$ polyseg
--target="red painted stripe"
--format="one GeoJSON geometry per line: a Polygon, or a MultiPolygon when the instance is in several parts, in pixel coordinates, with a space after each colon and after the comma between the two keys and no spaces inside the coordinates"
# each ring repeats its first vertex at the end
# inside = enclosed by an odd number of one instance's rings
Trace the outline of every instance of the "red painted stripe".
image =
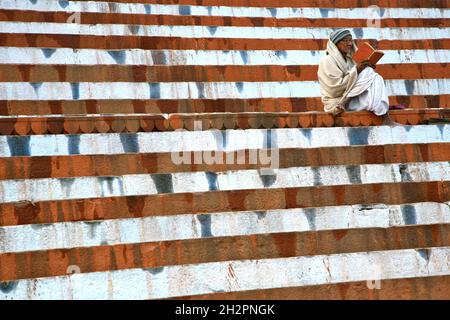
{"type": "MultiPolygon", "coordinates": [[[[220,66],[152,66],[130,65],[29,65],[0,64],[0,82],[242,82],[287,81],[317,81],[318,65],[292,65],[288,66],[268,65],[251,65],[238,66],[234,65],[220,66]]],[[[397,64],[377,65],[376,70],[385,79],[421,79],[450,78],[450,69],[446,63],[434,63],[424,64],[408,63],[406,64],[397,64]]]]}
{"type": "Polygon", "coordinates": [[[450,296],[448,288],[450,287],[450,276],[434,276],[432,277],[413,278],[389,280],[381,280],[381,289],[370,289],[366,281],[298,287],[280,288],[272,289],[210,294],[179,297],[174,299],[187,300],[185,299],[203,300],[207,299],[216,300],[323,300],[418,300],[431,300],[438,299],[449,300],[450,296]]]}
{"type": "Polygon", "coordinates": [[[4,226],[30,224],[49,223],[69,221],[82,221],[123,218],[133,218],[160,215],[172,215],[179,214],[252,210],[264,210],[290,208],[380,203],[380,198],[384,204],[396,204],[420,202],[445,202],[450,201],[450,181],[434,182],[372,184],[275,189],[259,189],[227,191],[216,191],[193,193],[181,193],[140,196],[117,197],[55,201],[6,203],[0,204],[0,225],[4,226]]]}
{"type": "MultiPolygon", "coordinates": [[[[257,7],[289,7],[293,8],[308,7],[337,8],[367,7],[371,5],[378,5],[379,7],[394,8],[446,8],[450,7],[450,3],[449,0],[439,0],[427,1],[425,2],[421,0],[380,0],[376,1],[372,0],[342,0],[338,1],[332,0],[228,0],[225,5],[223,0],[146,0],[145,3],[150,4],[163,4],[186,5],[213,6],[224,6],[257,7]]],[[[142,0],[102,0],[107,2],[130,3],[142,3],[142,0]]]]}
{"type": "MultiPolygon", "coordinates": [[[[207,164],[174,164],[169,153],[148,153],[104,155],[37,156],[31,157],[8,157],[0,158],[0,180],[11,179],[30,179],[98,176],[119,176],[129,174],[146,174],[205,171],[217,172],[229,170],[246,170],[262,168],[266,166],[259,164],[250,164],[249,157],[250,151],[246,149],[245,164],[224,164],[207,164]]],[[[405,144],[366,146],[338,147],[327,147],[307,149],[279,149],[280,168],[308,166],[353,165],[371,164],[446,161],[450,158],[450,143],[434,143],[432,144],[405,144]]],[[[237,152],[227,152],[223,159],[227,159],[228,155],[232,154],[235,160],[237,152]]]]}
{"type": "MultiPolygon", "coordinates": [[[[18,34],[3,34],[0,38],[0,46],[27,47],[60,48],[76,48],[109,49],[107,50],[138,48],[142,49],[207,50],[272,50],[275,48],[278,50],[325,50],[328,39],[241,39],[219,38],[197,38],[163,37],[118,36],[62,35],[64,34],[18,34]]],[[[375,45],[381,50],[426,49],[450,49],[450,38],[446,39],[421,39],[420,41],[414,40],[384,40],[378,41],[371,39],[362,39],[356,40],[357,45],[363,42],[368,41],[375,45]]]]}
{"type": "Polygon", "coordinates": [[[376,228],[280,233],[229,237],[219,237],[133,244],[66,249],[61,249],[16,253],[0,254],[0,281],[67,275],[68,266],[77,265],[80,269],[81,273],[98,272],[136,268],[153,268],[185,264],[192,264],[236,260],[283,258],[291,257],[388,250],[395,250],[446,246],[450,245],[450,225],[438,225],[390,227],[386,229],[376,228]]]}
{"type": "MultiPolygon", "coordinates": [[[[215,26],[284,27],[367,27],[367,19],[348,19],[328,18],[324,19],[294,18],[288,18],[280,19],[274,18],[240,17],[202,16],[155,15],[139,14],[107,13],[99,13],[83,12],[80,16],[80,24],[125,24],[148,25],[192,25],[215,26]]],[[[0,21],[35,22],[46,22],[65,23],[74,14],[71,12],[48,12],[0,10],[0,21]]],[[[382,19],[379,26],[388,28],[399,27],[450,27],[450,20],[446,19],[398,19],[382,19]]]]}
{"type": "MultiPolygon", "coordinates": [[[[249,99],[190,99],[168,100],[55,100],[48,101],[44,100],[39,101],[35,100],[13,101],[0,100],[0,115],[36,115],[59,114],[73,115],[92,114],[111,114],[118,113],[122,114],[145,113],[186,113],[231,112],[290,112],[323,111],[323,106],[319,97],[312,98],[271,98],[249,99]]],[[[431,95],[429,96],[390,96],[390,105],[403,104],[411,108],[450,108],[450,95],[431,95]]]]}

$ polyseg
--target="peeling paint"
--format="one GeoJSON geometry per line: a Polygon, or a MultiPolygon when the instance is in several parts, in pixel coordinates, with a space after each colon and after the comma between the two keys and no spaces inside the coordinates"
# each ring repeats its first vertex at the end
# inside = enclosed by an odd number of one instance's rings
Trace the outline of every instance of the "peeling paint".
{"type": "Polygon", "coordinates": [[[130,31],[133,35],[138,35],[141,27],[140,25],[129,25],[128,27],[130,31]]]}
{"type": "Polygon", "coordinates": [[[173,193],[174,191],[173,186],[172,175],[170,174],[152,174],[151,177],[159,194],[166,193],[173,193]]]}
{"type": "Polygon", "coordinates": [[[213,172],[205,172],[206,177],[208,181],[208,187],[210,191],[214,191],[219,189],[218,184],[217,177],[217,173],[213,172]]]}
{"type": "Polygon", "coordinates": [[[46,59],[51,58],[51,57],[56,51],[56,49],[54,48],[45,48],[41,49],[46,59]]]}
{"type": "Polygon", "coordinates": [[[97,227],[98,227],[103,223],[100,221],[85,221],[82,223],[85,223],[90,229],[89,237],[92,238],[96,237],[95,236],[97,227]]]}
{"type": "Polygon", "coordinates": [[[124,152],[127,153],[139,153],[139,146],[138,139],[137,135],[133,134],[120,134],[120,140],[123,147],[124,152]]]}
{"type": "Polygon", "coordinates": [[[313,182],[314,186],[318,186],[323,185],[321,178],[320,172],[320,168],[312,168],[313,176],[313,182]]]}
{"type": "Polygon", "coordinates": [[[198,215],[197,218],[199,221],[201,225],[201,236],[204,237],[211,237],[213,236],[211,230],[211,216],[202,214],[203,215],[198,215]]]}
{"type": "Polygon", "coordinates": [[[72,92],[72,99],[76,100],[80,99],[80,83],[70,83],[71,88],[72,92]]]}
{"type": "Polygon", "coordinates": [[[160,99],[161,95],[161,88],[160,83],[149,83],[150,94],[150,98],[153,99],[160,99]]]}
{"type": "Polygon", "coordinates": [[[401,181],[404,182],[409,182],[413,181],[413,179],[408,171],[408,166],[404,164],[400,164],[399,166],[399,170],[401,177],[401,181]]]}
{"type": "Polygon", "coordinates": [[[312,136],[313,130],[312,128],[303,128],[298,130],[302,133],[303,136],[307,138],[307,140],[311,143],[312,136]]]}
{"type": "Polygon", "coordinates": [[[431,250],[429,249],[418,249],[417,251],[422,258],[427,262],[429,262],[431,250]]]}
{"type": "MultiPolygon", "coordinates": [[[[301,209],[297,208],[253,211],[216,212],[211,214],[211,229],[216,237],[278,233],[336,230],[348,231],[363,228],[385,228],[397,226],[420,226],[446,224],[450,222],[450,207],[446,204],[425,202],[410,204],[415,213],[413,222],[409,217],[405,219],[403,206],[395,205],[374,205],[370,208],[358,205],[352,206],[312,207],[301,209]]],[[[76,247],[95,247],[99,245],[123,245],[141,243],[201,238],[201,232],[197,232],[197,214],[190,214],[184,213],[179,215],[160,215],[138,218],[117,218],[105,220],[101,220],[101,224],[96,224],[96,233],[92,233],[91,227],[83,221],[48,224],[22,225],[11,228],[0,228],[0,238],[5,239],[0,247],[0,253],[32,251],[58,249],[66,249],[76,247]],[[88,235],[93,234],[94,238],[86,237],[79,239],[67,236],[68,230],[77,230],[78,234],[88,235]],[[55,241],[40,242],[41,238],[50,239],[55,239],[55,241]],[[116,233],[120,229],[120,236],[116,233]],[[158,229],[165,230],[159,233],[158,229]]]]}
{"type": "MultiPolygon", "coordinates": [[[[286,59],[287,57],[287,52],[283,50],[277,50],[276,52],[275,50],[275,54],[279,59],[283,59],[281,58],[286,59]]],[[[315,51],[310,51],[313,52],[315,51]]]]}
{"type": "Polygon", "coordinates": [[[304,211],[304,213],[307,219],[310,229],[311,230],[316,230],[316,208],[305,208],[304,211]]]}
{"type": "MultiPolygon", "coordinates": [[[[236,6],[166,5],[99,1],[0,0],[0,10],[30,10],[35,12],[129,14],[124,24],[0,21],[0,28],[11,35],[23,33],[33,40],[34,34],[42,37],[29,42],[62,48],[0,47],[3,64],[23,65],[13,80],[0,82],[0,100],[8,101],[8,106],[37,100],[41,112],[61,113],[36,119],[36,122],[13,122],[16,134],[25,136],[0,135],[0,159],[21,156],[21,165],[7,164],[7,178],[0,180],[0,204],[14,207],[2,217],[10,225],[1,228],[0,254],[18,254],[17,262],[54,248],[62,253],[61,260],[88,259],[91,267],[95,265],[93,257],[104,249],[107,270],[83,270],[83,274],[67,276],[59,273],[58,265],[20,272],[21,281],[0,282],[0,299],[100,299],[167,298],[208,293],[339,284],[340,294],[348,297],[346,283],[366,281],[370,267],[376,262],[383,265],[380,280],[448,276],[448,247],[422,248],[429,235],[450,222],[450,205],[441,203],[406,203],[410,201],[401,185],[401,196],[385,194],[395,201],[408,198],[401,206],[376,203],[302,209],[295,206],[343,203],[346,199],[362,199],[346,192],[359,184],[366,191],[381,184],[380,195],[401,182],[416,182],[425,190],[432,183],[440,186],[450,178],[450,161],[438,160],[435,149],[421,144],[442,144],[450,142],[449,125],[299,129],[286,120],[286,128],[271,129],[283,124],[284,117],[262,118],[251,113],[228,120],[224,115],[224,128],[235,122],[239,128],[255,128],[259,122],[265,129],[168,132],[172,118],[165,116],[162,130],[151,115],[143,131],[155,125],[155,132],[105,133],[98,125],[91,130],[81,122],[74,126],[60,114],[122,110],[125,112],[151,113],[149,110],[209,112],[215,102],[224,111],[253,108],[252,111],[266,112],[266,100],[259,110],[260,99],[275,99],[269,110],[287,109],[281,101],[289,101],[289,111],[303,109],[304,100],[321,97],[318,82],[277,79],[243,80],[235,77],[235,66],[272,77],[268,70],[287,70],[286,76],[309,77],[303,70],[317,64],[324,52],[300,47],[313,39],[320,49],[334,27],[299,27],[315,21],[313,19],[367,19],[367,8],[236,7],[236,6]],[[287,159],[283,167],[264,175],[260,167],[246,165],[230,171],[223,167],[169,168],[158,152],[309,148],[305,153],[294,153],[299,159],[287,159]],[[255,251],[235,258],[219,252],[196,252],[194,249],[208,237],[240,237],[238,244],[250,243],[255,251]],[[73,50],[69,41],[48,42],[53,36],[75,38],[79,36],[129,37],[136,41],[132,49],[126,43],[95,50],[96,44],[73,50]],[[210,70],[225,70],[214,79],[172,81],[180,68],[159,68],[173,72],[168,79],[150,78],[153,66],[210,66],[197,74],[207,78],[210,70]],[[247,47],[244,39],[300,39],[299,50],[232,50],[247,47]],[[142,18],[139,14],[196,17],[193,21],[212,21],[211,25],[134,24],[142,18]],[[350,166],[329,158],[343,155],[335,149],[392,151],[391,163],[379,163],[375,155],[355,151],[357,160],[350,166]],[[102,79],[73,79],[73,66],[109,66],[102,79]],[[340,248],[365,233],[376,241],[367,244],[378,251],[340,253],[340,248]],[[403,240],[405,230],[417,230],[418,246],[412,240],[382,244],[383,232],[396,225],[403,240]],[[340,241],[332,254],[312,255],[317,241],[328,238],[340,241]],[[180,262],[185,252],[195,252],[196,258],[227,257],[227,261],[180,262]],[[128,82],[104,81],[111,69],[126,73],[128,82]],[[143,47],[166,48],[158,37],[178,37],[168,50],[144,50],[143,47]],[[292,28],[272,24],[276,19],[301,18],[292,28]],[[57,161],[45,157],[43,170],[34,172],[38,162],[30,156],[61,156],[57,161]],[[256,17],[240,26],[229,25],[233,17],[256,17]],[[278,254],[288,253],[288,259],[277,256],[258,257],[274,246],[278,254]],[[178,99],[208,99],[208,103],[188,106],[178,99]],[[73,178],[71,172],[88,163],[92,168],[73,178]],[[228,50],[182,50],[183,48],[224,48],[228,50]],[[33,210],[16,204],[21,201],[31,201],[33,210]],[[249,66],[288,66],[288,68],[250,68],[249,66]],[[181,241],[189,239],[196,247],[186,247],[181,241]],[[25,272],[44,272],[34,279],[25,272]],[[309,196],[302,188],[321,191],[309,196]],[[40,124],[53,121],[47,132],[40,124]],[[41,79],[43,69],[53,80],[41,79]],[[13,176],[21,171],[32,179],[13,176]],[[102,155],[98,164],[89,156],[102,155]],[[270,204],[271,208],[290,208],[267,210],[261,204],[270,204]],[[199,16],[219,16],[222,19],[198,18],[199,16]],[[122,100],[110,107],[107,100],[122,100]],[[116,154],[128,162],[117,163],[116,154]],[[324,158],[336,165],[321,164],[324,158]],[[193,38],[195,45],[183,43],[193,38]],[[147,80],[140,79],[143,69],[147,80]]],[[[450,62],[449,50],[384,50],[383,68],[399,63],[401,77],[386,80],[388,94],[417,105],[416,98],[434,105],[444,101],[438,96],[449,94],[449,79],[427,77],[431,69],[420,69],[421,79],[402,79],[406,64],[441,64],[438,70],[450,62]]],[[[446,36],[447,27],[352,28],[356,38],[399,41],[428,38],[434,45],[446,36]]],[[[440,8],[380,8],[380,14],[387,18],[449,18],[450,10],[440,8]]],[[[299,115],[298,122],[331,126],[326,117],[299,115]]],[[[95,124],[103,120],[115,132],[114,118],[91,116],[95,124]]],[[[429,113],[410,116],[405,121],[428,117],[429,113]]],[[[236,246],[240,255],[249,248],[236,246]]],[[[355,248],[365,241],[355,241],[355,248]]]]}
{"type": "Polygon", "coordinates": [[[12,156],[30,156],[30,141],[31,137],[29,136],[8,136],[6,137],[11,157],[12,156]]]}
{"type": "Polygon", "coordinates": [[[114,59],[117,64],[124,64],[126,59],[126,52],[127,51],[123,50],[118,51],[114,50],[112,51],[108,51],[108,54],[114,59]]]}
{"type": "Polygon", "coordinates": [[[196,84],[198,92],[198,96],[200,99],[204,99],[205,97],[205,88],[204,83],[199,83],[197,82],[196,84]]]}
{"type": "Polygon", "coordinates": [[[353,31],[357,39],[363,39],[364,37],[364,29],[362,28],[353,28],[353,31]]]}
{"type": "Polygon", "coordinates": [[[271,16],[274,17],[278,16],[277,15],[277,8],[268,8],[268,12],[269,11],[271,16]]]}
{"type": "Polygon", "coordinates": [[[262,182],[264,187],[266,188],[272,186],[275,182],[277,178],[277,175],[275,174],[261,174],[260,172],[259,177],[262,182]]]}
{"type": "Polygon", "coordinates": [[[191,15],[191,8],[190,6],[186,6],[182,5],[183,6],[179,6],[179,14],[182,15],[191,15]]]}
{"type": "Polygon", "coordinates": [[[30,84],[33,88],[37,96],[39,95],[39,89],[41,88],[43,83],[41,82],[30,82],[30,84]]]}
{"type": "Polygon", "coordinates": [[[65,196],[66,197],[70,197],[72,191],[72,187],[75,182],[76,182],[76,178],[65,178],[59,180],[62,190],[64,190],[65,196]]]}
{"type": "Polygon", "coordinates": [[[0,291],[4,293],[4,294],[8,294],[12,292],[17,288],[18,282],[19,281],[9,281],[5,282],[0,282],[0,291]]]}
{"type": "Polygon", "coordinates": [[[167,63],[166,55],[165,51],[151,51],[152,61],[153,61],[153,65],[166,65],[167,63]]]}
{"type": "Polygon", "coordinates": [[[406,225],[412,225],[417,223],[416,212],[416,210],[414,206],[409,205],[405,205],[401,207],[403,219],[406,225]]]}
{"type": "Polygon", "coordinates": [[[257,215],[257,219],[260,220],[264,219],[267,215],[267,211],[255,211],[256,215],[257,215]]]}
{"type": "Polygon", "coordinates": [[[80,135],[69,135],[67,136],[68,142],[68,154],[71,155],[76,155],[80,154],[80,135]]]}
{"type": "Polygon", "coordinates": [[[152,274],[152,275],[156,275],[162,273],[164,271],[164,267],[159,267],[155,268],[147,268],[143,269],[143,270],[152,274]]]}
{"type": "Polygon", "coordinates": [[[277,141],[276,130],[273,130],[269,129],[265,131],[265,133],[262,148],[266,148],[269,149],[274,148],[278,148],[277,141]]]}
{"type": "Polygon", "coordinates": [[[123,186],[122,183],[121,178],[115,177],[98,177],[99,183],[101,187],[102,191],[102,197],[106,196],[105,195],[103,189],[104,191],[104,187],[105,183],[108,189],[109,193],[110,194],[115,194],[114,183],[116,181],[118,182],[119,186],[119,190],[120,194],[124,194],[123,186]]]}
{"type": "Polygon", "coordinates": [[[218,29],[218,27],[216,26],[207,26],[207,29],[212,36],[214,36],[218,29]]]}
{"type": "MultiPolygon", "coordinates": [[[[353,19],[366,19],[369,13],[367,8],[318,8],[313,7],[307,8],[278,7],[276,8],[227,6],[225,5],[218,6],[190,5],[190,16],[205,16],[238,17],[279,18],[290,18],[307,17],[311,19],[328,18],[353,19]]],[[[68,1],[61,1],[64,7],[55,1],[45,1],[29,0],[29,2],[37,6],[33,7],[34,10],[45,11],[66,11],[110,13],[135,14],[176,15],[182,15],[186,10],[180,9],[183,5],[170,5],[130,3],[114,3],[114,7],[102,5],[104,3],[97,1],[90,1],[86,4],[80,1],[70,1],[70,7],[67,7],[68,1]]],[[[418,10],[415,8],[379,8],[380,17],[399,18],[420,18],[424,19],[435,18],[449,18],[449,10],[441,8],[421,8],[418,10]]],[[[20,0],[12,0],[4,3],[0,3],[0,8],[24,10],[28,9],[26,1],[20,0]]]]}
{"type": "Polygon", "coordinates": [[[353,184],[360,184],[362,183],[361,176],[361,168],[358,166],[346,166],[346,169],[350,183],[353,184]]]}
{"type": "Polygon", "coordinates": [[[242,93],[244,88],[244,83],[242,82],[236,82],[235,85],[239,92],[240,93],[242,93]]]}
{"type": "MultiPolygon", "coordinates": [[[[289,54],[284,50],[157,50],[133,49],[112,50],[98,49],[86,49],[54,48],[55,52],[49,58],[45,57],[42,50],[48,50],[31,47],[0,47],[0,54],[4,63],[15,64],[35,64],[52,65],[56,64],[67,65],[113,65],[118,63],[111,63],[111,52],[125,52],[126,58],[123,64],[130,65],[200,65],[204,66],[233,65],[251,65],[258,66],[262,65],[269,66],[275,65],[292,66],[309,66],[318,64],[325,53],[321,50],[289,50],[289,54]],[[152,59],[148,59],[150,55],[152,59]]],[[[410,50],[382,50],[385,54],[379,64],[401,64],[450,63],[450,50],[438,49],[412,49],[410,50]]],[[[404,80],[399,80],[399,84],[406,95],[406,90],[404,80]]]]}
{"type": "Polygon", "coordinates": [[[246,51],[241,51],[243,50],[239,51],[240,54],[243,62],[245,66],[246,65],[248,64],[248,52],[246,51]]]}
{"type": "Polygon", "coordinates": [[[69,5],[70,4],[69,1],[65,0],[58,0],[58,4],[63,8],[67,8],[69,5]]]}
{"type": "MultiPolygon", "coordinates": [[[[196,151],[200,150],[207,151],[220,150],[219,135],[226,135],[226,139],[222,139],[222,144],[226,142],[226,151],[235,151],[245,149],[259,149],[265,144],[266,129],[250,129],[248,130],[224,130],[219,134],[211,134],[209,130],[199,131],[171,132],[142,132],[134,134],[138,137],[139,152],[148,153],[163,152],[196,151]],[[181,139],[190,143],[172,143],[181,139]]],[[[450,125],[442,125],[438,128],[434,125],[416,125],[410,133],[403,130],[397,132],[392,129],[387,131],[385,126],[378,126],[361,128],[360,135],[369,135],[363,131],[370,130],[370,137],[369,146],[382,146],[394,144],[413,144],[450,143],[450,137],[450,125]],[[435,130],[436,134],[429,134],[435,130]]],[[[348,135],[348,128],[336,127],[328,128],[311,128],[311,142],[305,136],[309,129],[285,128],[271,129],[274,138],[276,133],[277,147],[281,149],[290,148],[346,147],[351,146],[350,139],[345,139],[348,135]]],[[[12,137],[0,136],[0,145],[8,145],[8,139],[22,144],[21,140],[29,140],[31,156],[69,155],[68,139],[60,139],[58,135],[33,135],[31,136],[16,136],[12,137]]],[[[80,134],[80,154],[88,155],[103,154],[124,154],[123,146],[120,141],[120,134],[116,133],[80,134]]],[[[9,148],[0,148],[0,157],[10,157],[9,148]]]]}
{"type": "Polygon", "coordinates": [[[368,139],[370,132],[370,128],[348,128],[347,134],[350,142],[350,145],[367,145],[369,144],[368,139]]]}

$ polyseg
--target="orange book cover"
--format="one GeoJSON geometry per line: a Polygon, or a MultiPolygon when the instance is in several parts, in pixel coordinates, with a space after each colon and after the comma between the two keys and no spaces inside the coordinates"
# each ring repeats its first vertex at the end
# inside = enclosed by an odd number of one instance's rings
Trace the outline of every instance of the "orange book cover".
{"type": "Polygon", "coordinates": [[[353,56],[353,60],[358,63],[365,60],[369,60],[370,63],[375,65],[383,56],[384,54],[383,52],[375,49],[367,42],[365,42],[360,46],[359,45],[358,49],[353,56]]]}

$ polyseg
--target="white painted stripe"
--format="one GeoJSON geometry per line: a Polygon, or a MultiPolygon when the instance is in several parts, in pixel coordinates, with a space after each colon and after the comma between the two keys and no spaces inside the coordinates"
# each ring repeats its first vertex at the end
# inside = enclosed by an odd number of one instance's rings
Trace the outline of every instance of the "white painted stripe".
{"type": "Polygon", "coordinates": [[[185,131],[181,130],[170,132],[144,132],[133,134],[108,133],[104,134],[56,135],[10,136],[0,136],[0,157],[21,156],[39,156],[107,154],[166,152],[174,152],[174,159],[184,156],[183,152],[187,152],[202,151],[214,151],[218,150],[231,151],[266,148],[270,147],[276,149],[295,148],[345,147],[355,145],[378,145],[428,143],[450,143],[450,125],[416,125],[414,126],[398,126],[394,127],[384,126],[363,127],[359,128],[339,127],[303,129],[288,128],[268,130],[264,129],[185,131]]]}
{"type": "MultiPolygon", "coordinates": [[[[158,83],[136,82],[82,82],[78,83],[60,82],[42,82],[38,83],[20,82],[0,82],[0,99],[5,100],[77,100],[94,99],[98,100],[111,99],[236,99],[320,97],[320,85],[318,81],[300,81],[278,82],[266,81],[268,82],[166,82],[158,83]]],[[[439,95],[450,94],[450,79],[420,79],[416,80],[385,80],[388,95],[439,95]]]]}
{"type": "MultiPolygon", "coordinates": [[[[108,24],[93,24],[85,25],[65,23],[16,22],[0,22],[0,33],[62,34],[85,35],[93,35],[106,36],[110,35],[123,36],[148,36],[198,38],[231,38],[236,39],[241,38],[264,39],[327,39],[333,30],[332,28],[277,27],[244,27],[222,26],[215,27],[207,26],[175,26],[108,24]]],[[[365,38],[383,40],[444,39],[449,37],[450,32],[450,28],[424,28],[404,27],[402,28],[349,28],[357,36],[354,38],[365,38]]]]}
{"type": "Polygon", "coordinates": [[[241,170],[212,173],[206,172],[180,172],[168,174],[138,174],[108,177],[45,178],[41,179],[6,180],[0,180],[0,203],[6,203],[22,201],[51,201],[69,199],[146,195],[165,193],[193,193],[197,192],[274,188],[310,187],[320,185],[340,185],[409,182],[450,181],[450,162],[427,162],[400,164],[374,164],[350,166],[296,167],[277,169],[276,159],[269,159],[274,162],[268,164],[265,171],[261,170],[241,170]]]}
{"type": "Polygon", "coordinates": [[[30,3],[30,1],[16,0],[3,0],[0,4],[1,9],[29,10],[38,11],[86,12],[163,15],[217,16],[247,17],[284,18],[316,18],[366,19],[369,17],[385,19],[388,18],[450,18],[450,10],[437,8],[383,8],[379,10],[368,8],[295,8],[282,7],[278,8],[244,7],[214,6],[165,5],[154,4],[120,3],[101,1],[71,1],[37,0],[35,4],[30,3]]]}
{"type": "Polygon", "coordinates": [[[450,274],[449,263],[450,247],[436,247],[434,248],[381,251],[272,259],[249,260],[218,262],[175,266],[153,269],[132,269],[106,272],[84,273],[56,277],[21,280],[10,283],[11,289],[6,292],[0,290],[0,299],[150,299],[154,299],[190,295],[289,287],[341,283],[346,282],[426,277],[450,274]]]}
{"type": "MultiPolygon", "coordinates": [[[[2,64],[39,64],[78,65],[112,65],[116,64],[127,65],[220,65],[317,65],[324,55],[324,51],[310,50],[287,50],[283,51],[259,50],[240,51],[236,50],[227,51],[213,50],[144,50],[140,49],[118,50],[112,50],[57,48],[53,49],[43,48],[0,47],[0,60],[2,64]]],[[[438,50],[384,50],[384,55],[379,64],[428,63],[450,63],[450,50],[438,50]]]]}
{"type": "Polygon", "coordinates": [[[198,239],[206,237],[225,237],[275,233],[354,229],[361,228],[384,228],[415,225],[450,224],[450,204],[428,202],[403,205],[372,205],[336,206],[300,209],[292,209],[257,211],[221,212],[199,215],[188,214],[168,216],[155,216],[143,218],[127,219],[117,219],[86,222],[70,222],[39,225],[40,224],[0,227],[0,253],[5,253],[98,246],[192,239],[198,239]],[[207,222],[208,232],[204,233],[201,220],[207,222]]]}

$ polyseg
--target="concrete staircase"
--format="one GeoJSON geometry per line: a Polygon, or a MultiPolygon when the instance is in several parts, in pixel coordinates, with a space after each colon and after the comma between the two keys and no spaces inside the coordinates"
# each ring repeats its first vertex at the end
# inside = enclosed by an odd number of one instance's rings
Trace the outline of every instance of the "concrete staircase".
{"type": "Polygon", "coordinates": [[[0,0],[0,299],[374,299],[450,299],[450,289],[450,74],[450,5],[448,1],[387,0],[382,1],[328,0],[120,0],[100,1],[0,0]],[[348,112],[335,119],[322,111],[316,71],[330,32],[337,27],[349,27],[358,43],[370,41],[386,53],[376,70],[385,78],[392,104],[408,104],[408,109],[391,111],[392,118],[404,126],[394,127],[380,126],[380,119],[367,112],[348,112]]]}

